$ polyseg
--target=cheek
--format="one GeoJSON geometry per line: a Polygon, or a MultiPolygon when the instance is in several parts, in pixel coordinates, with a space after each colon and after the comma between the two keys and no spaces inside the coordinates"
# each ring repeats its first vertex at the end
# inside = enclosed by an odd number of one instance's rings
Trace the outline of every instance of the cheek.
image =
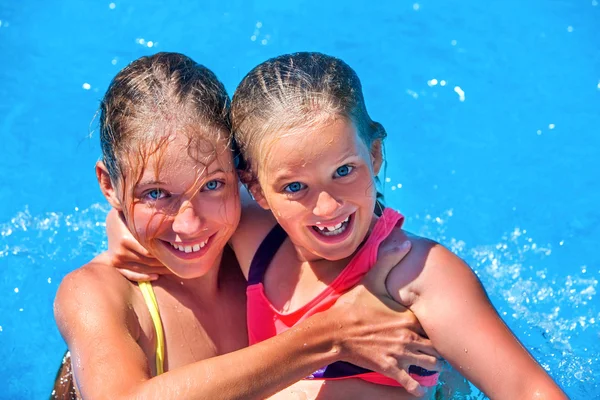
{"type": "Polygon", "coordinates": [[[352,185],[348,185],[345,191],[347,195],[353,196],[365,200],[370,199],[374,197],[376,193],[376,183],[374,180],[372,175],[368,174],[362,174],[352,185]]]}
{"type": "Polygon", "coordinates": [[[274,201],[271,205],[271,210],[274,215],[280,224],[280,225],[285,226],[292,227],[296,226],[296,223],[302,220],[307,208],[303,206],[300,202],[296,201],[290,201],[286,199],[279,199],[281,200],[274,201]]]}
{"type": "Polygon", "coordinates": [[[137,239],[143,244],[158,235],[168,223],[168,219],[166,215],[153,208],[151,208],[146,205],[139,204],[134,207],[133,212],[133,226],[130,226],[131,231],[135,233],[137,239]]]}
{"type": "Polygon", "coordinates": [[[236,229],[241,215],[241,205],[238,190],[228,190],[223,192],[223,195],[214,199],[212,207],[215,216],[219,216],[219,223],[220,223],[226,226],[230,226],[234,229],[236,229]]]}

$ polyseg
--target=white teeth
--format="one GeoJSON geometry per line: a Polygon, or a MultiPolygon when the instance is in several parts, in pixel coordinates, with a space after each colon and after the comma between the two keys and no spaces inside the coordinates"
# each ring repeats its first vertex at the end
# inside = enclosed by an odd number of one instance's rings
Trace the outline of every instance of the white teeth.
{"type": "Polygon", "coordinates": [[[331,236],[338,235],[346,230],[347,226],[347,222],[349,221],[349,215],[345,220],[335,225],[331,226],[325,226],[319,225],[322,223],[317,222],[314,228],[318,228],[316,229],[321,233],[326,236],[331,236]]]}
{"type": "Polygon", "coordinates": [[[189,253],[196,252],[203,248],[207,244],[208,240],[208,238],[206,241],[192,245],[188,245],[184,246],[179,244],[173,243],[169,243],[173,246],[172,247],[182,252],[189,253]]]}
{"type": "Polygon", "coordinates": [[[333,226],[330,226],[326,227],[328,231],[332,232],[333,231],[337,230],[337,229],[341,228],[341,227],[343,223],[339,223],[333,226]]]}

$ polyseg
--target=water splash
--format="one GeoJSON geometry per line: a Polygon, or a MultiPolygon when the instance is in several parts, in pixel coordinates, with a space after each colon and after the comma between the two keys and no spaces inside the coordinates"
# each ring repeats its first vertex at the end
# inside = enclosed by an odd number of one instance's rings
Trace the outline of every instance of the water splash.
{"type": "Polygon", "coordinates": [[[102,204],[95,204],[84,210],[76,208],[72,214],[50,212],[40,216],[32,216],[27,207],[23,211],[19,212],[8,222],[0,223],[0,236],[2,240],[0,247],[0,259],[8,257],[16,257],[27,260],[31,265],[37,265],[49,261],[62,261],[69,262],[82,255],[92,257],[104,249],[107,245],[105,237],[105,218],[110,206],[102,204]]]}
{"type": "MultiPolygon", "coordinates": [[[[437,240],[464,259],[481,279],[492,301],[503,318],[523,343],[559,383],[578,398],[592,398],[600,389],[599,382],[592,372],[600,363],[600,312],[597,299],[598,279],[591,271],[599,271],[595,266],[566,266],[556,273],[551,267],[555,255],[551,244],[539,243],[521,227],[516,227],[502,236],[498,242],[486,245],[471,245],[449,233],[448,225],[454,215],[452,209],[437,215],[426,214],[407,218],[407,223],[418,228],[415,233],[437,240]]],[[[41,300],[36,296],[24,297],[33,292],[31,286],[57,284],[64,275],[106,248],[105,217],[110,207],[106,204],[95,204],[85,209],[76,209],[71,213],[52,212],[37,216],[32,215],[26,207],[7,222],[0,223],[0,260],[6,292],[21,298],[13,301],[15,309],[24,309],[24,318],[28,317],[27,311],[46,304],[36,304],[41,300]],[[36,279],[41,270],[45,275],[36,279]],[[49,267],[55,272],[46,272],[49,267]],[[20,292],[13,292],[17,286],[20,292]]],[[[486,398],[468,383],[461,383],[462,390],[444,398],[478,399],[486,398]]],[[[47,321],[35,340],[45,340],[51,329],[52,321],[47,321]]],[[[6,330],[11,330],[15,320],[0,320],[1,334],[6,335],[6,330]]]]}
{"type": "Polygon", "coordinates": [[[500,314],[517,336],[548,372],[565,388],[571,393],[578,393],[584,398],[591,398],[600,391],[600,383],[593,371],[600,363],[600,310],[597,298],[599,276],[588,273],[599,269],[585,266],[566,265],[558,272],[554,272],[550,265],[554,262],[551,244],[540,244],[523,229],[518,227],[507,233],[496,244],[470,246],[462,240],[449,236],[447,224],[453,213],[450,209],[440,216],[425,215],[408,218],[407,222],[413,226],[419,226],[418,234],[439,241],[466,261],[479,277],[500,314]]]}

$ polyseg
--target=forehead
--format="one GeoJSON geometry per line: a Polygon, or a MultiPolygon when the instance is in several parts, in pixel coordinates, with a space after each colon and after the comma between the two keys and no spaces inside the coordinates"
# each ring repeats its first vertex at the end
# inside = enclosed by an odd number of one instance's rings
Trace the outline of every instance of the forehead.
{"type": "Polygon", "coordinates": [[[143,168],[142,181],[149,177],[166,176],[181,174],[195,171],[199,173],[205,172],[207,168],[213,169],[220,168],[225,170],[232,169],[232,157],[226,139],[215,134],[212,140],[205,136],[199,135],[190,136],[184,133],[173,133],[145,143],[140,143],[138,152],[132,150],[134,168],[143,168]]]}
{"type": "Polygon", "coordinates": [[[352,155],[366,155],[367,147],[360,138],[355,124],[343,118],[339,118],[330,122],[322,123],[312,126],[291,129],[273,134],[269,140],[266,159],[267,164],[291,167],[305,166],[309,164],[322,162],[327,159],[335,159],[352,155]]]}

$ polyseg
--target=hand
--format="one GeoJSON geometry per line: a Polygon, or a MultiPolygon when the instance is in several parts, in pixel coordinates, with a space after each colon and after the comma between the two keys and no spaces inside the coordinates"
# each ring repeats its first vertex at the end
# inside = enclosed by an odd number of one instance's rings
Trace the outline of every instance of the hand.
{"type": "Polygon", "coordinates": [[[111,209],[106,218],[106,228],[108,240],[108,249],[107,253],[112,264],[128,279],[134,281],[139,281],[156,280],[160,274],[169,274],[173,273],[149,253],[133,236],[125,224],[120,213],[113,209],[111,209]]]}
{"type": "Polygon", "coordinates": [[[427,390],[408,374],[409,365],[416,365],[431,371],[440,371],[445,365],[431,343],[427,338],[418,320],[412,312],[396,302],[389,295],[385,286],[386,277],[410,250],[411,245],[409,241],[401,242],[392,238],[381,244],[377,263],[360,284],[339,298],[332,310],[336,309],[339,312],[343,335],[342,339],[342,353],[344,360],[381,373],[396,380],[412,395],[423,396],[427,390]]]}

